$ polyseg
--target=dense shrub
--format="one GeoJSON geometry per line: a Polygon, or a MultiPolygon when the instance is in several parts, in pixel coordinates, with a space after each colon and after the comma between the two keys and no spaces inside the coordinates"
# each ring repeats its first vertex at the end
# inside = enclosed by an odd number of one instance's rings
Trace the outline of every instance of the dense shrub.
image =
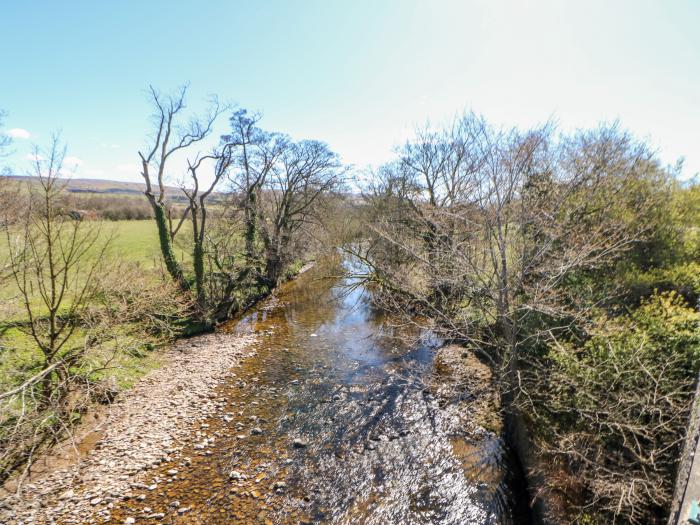
{"type": "Polygon", "coordinates": [[[90,217],[116,221],[119,220],[147,220],[153,217],[152,211],[145,200],[140,196],[121,196],[94,194],[73,194],[69,193],[62,196],[65,202],[64,205],[67,209],[78,210],[82,213],[90,217]]]}
{"type": "Polygon", "coordinates": [[[629,303],[638,304],[642,298],[649,296],[656,291],[674,291],[681,295],[691,306],[697,306],[700,298],[700,264],[696,262],[689,262],[662,268],[653,268],[646,272],[629,271],[625,276],[626,286],[629,291],[629,303]]]}
{"type": "Polygon", "coordinates": [[[700,354],[700,314],[689,307],[680,295],[672,291],[654,295],[643,300],[639,308],[627,315],[616,318],[602,317],[595,321],[584,341],[552,341],[545,356],[533,359],[526,371],[521,406],[531,421],[543,463],[550,472],[553,465],[558,465],[574,479],[579,489],[562,495],[562,484],[545,481],[545,492],[550,491],[550,501],[561,501],[563,515],[571,515],[572,510],[583,514],[591,509],[604,522],[648,523],[655,515],[661,521],[672,496],[675,470],[686,425],[700,354]],[[584,497],[578,503],[569,498],[575,492],[584,497]]]}

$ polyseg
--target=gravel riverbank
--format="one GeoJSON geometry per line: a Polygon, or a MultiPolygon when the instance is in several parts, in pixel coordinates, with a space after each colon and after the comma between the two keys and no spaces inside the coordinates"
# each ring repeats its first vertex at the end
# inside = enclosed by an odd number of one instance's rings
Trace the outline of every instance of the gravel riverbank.
{"type": "Polygon", "coordinates": [[[91,430],[82,433],[83,442],[64,445],[63,450],[44,461],[44,473],[34,474],[25,482],[19,495],[10,495],[5,491],[0,509],[0,522],[10,525],[64,523],[97,523],[108,521],[113,503],[124,498],[137,497],[156,489],[157,485],[146,486],[136,481],[140,473],[160,466],[164,463],[181,464],[180,450],[197,439],[192,424],[206,419],[219,408],[213,394],[215,387],[222,383],[241,359],[254,355],[253,345],[256,337],[213,333],[178,342],[166,353],[166,365],[147,374],[132,388],[124,393],[99,417],[91,430]],[[77,449],[84,453],[76,460],[77,449]]]}

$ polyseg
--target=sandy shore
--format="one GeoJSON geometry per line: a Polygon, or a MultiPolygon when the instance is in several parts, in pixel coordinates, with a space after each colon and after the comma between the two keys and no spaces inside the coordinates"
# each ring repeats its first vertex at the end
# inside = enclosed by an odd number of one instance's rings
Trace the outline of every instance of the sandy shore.
{"type": "Polygon", "coordinates": [[[101,414],[91,415],[95,422],[81,433],[79,443],[68,443],[36,465],[44,473],[34,473],[23,485],[19,495],[4,495],[0,515],[0,523],[15,525],[31,523],[99,523],[108,520],[114,501],[135,496],[135,492],[155,490],[157,486],[144,486],[136,481],[138,474],[166,463],[181,464],[180,452],[185,444],[194,440],[193,423],[207,419],[218,408],[213,393],[216,386],[223,382],[240,360],[255,354],[253,349],[254,337],[214,333],[178,342],[166,352],[166,364],[143,377],[134,387],[124,393],[101,414]]]}

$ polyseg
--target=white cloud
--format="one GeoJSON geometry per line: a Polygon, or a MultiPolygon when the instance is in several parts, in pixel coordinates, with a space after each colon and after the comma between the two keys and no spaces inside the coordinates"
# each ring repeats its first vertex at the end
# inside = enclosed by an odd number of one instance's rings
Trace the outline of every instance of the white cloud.
{"type": "Polygon", "coordinates": [[[88,177],[100,177],[104,175],[104,170],[97,168],[90,168],[83,170],[82,174],[88,177]]]}
{"type": "Polygon", "coordinates": [[[115,171],[120,174],[124,175],[128,175],[139,176],[141,171],[141,166],[137,164],[133,163],[123,163],[125,164],[120,164],[116,166],[115,171]]]}
{"type": "Polygon", "coordinates": [[[32,136],[28,131],[22,128],[12,128],[4,132],[7,136],[18,139],[28,139],[32,136]]]}
{"type": "Polygon", "coordinates": [[[35,162],[37,161],[41,161],[45,160],[44,157],[38,154],[30,153],[32,154],[27,154],[25,158],[28,160],[35,162]]]}
{"type": "Polygon", "coordinates": [[[77,157],[73,156],[66,156],[63,160],[63,164],[67,166],[76,167],[81,165],[84,163],[83,160],[77,157]]]}

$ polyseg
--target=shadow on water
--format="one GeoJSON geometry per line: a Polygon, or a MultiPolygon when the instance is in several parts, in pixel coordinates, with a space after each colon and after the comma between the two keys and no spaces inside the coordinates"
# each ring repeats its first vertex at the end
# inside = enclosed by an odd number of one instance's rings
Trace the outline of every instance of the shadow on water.
{"type": "Polygon", "coordinates": [[[231,372],[231,378],[214,396],[220,410],[196,431],[205,444],[188,445],[181,453],[191,462],[165,489],[142,502],[130,500],[125,509],[115,509],[114,520],[123,519],[127,511],[145,516],[152,509],[168,509],[162,523],[268,523],[405,524],[530,523],[517,501],[524,492],[517,484],[518,476],[499,437],[475,424],[469,419],[470,393],[456,387],[450,396],[436,395],[435,351],[442,343],[434,334],[414,326],[399,326],[370,306],[366,290],[343,278],[321,278],[325,271],[320,267],[283,286],[240,320],[227,324],[226,332],[259,334],[256,353],[231,372]],[[191,511],[180,515],[171,505],[174,499],[191,511]]]}
{"type": "Polygon", "coordinates": [[[518,473],[500,438],[486,432],[469,432],[464,427],[458,392],[453,402],[438,401],[429,387],[434,373],[434,353],[442,343],[433,333],[413,326],[397,327],[391,320],[372,308],[366,290],[348,278],[332,281],[313,278],[319,274],[308,276],[278,294],[284,305],[277,309],[256,311],[238,323],[235,330],[253,331],[271,323],[281,329],[266,342],[290,365],[269,371],[279,383],[292,382],[287,394],[285,414],[280,418],[277,433],[297,437],[309,445],[295,455],[286,482],[299,490],[287,492],[279,519],[301,502],[313,522],[382,524],[391,523],[411,524],[522,523],[529,522],[518,497],[521,493],[518,473]]]}

